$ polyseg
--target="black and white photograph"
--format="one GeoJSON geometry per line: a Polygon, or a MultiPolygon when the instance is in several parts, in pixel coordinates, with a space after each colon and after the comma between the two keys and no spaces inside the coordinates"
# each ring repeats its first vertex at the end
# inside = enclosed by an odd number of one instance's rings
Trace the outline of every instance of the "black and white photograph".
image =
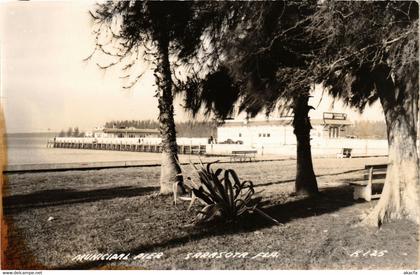
{"type": "Polygon", "coordinates": [[[420,212],[419,5],[418,1],[336,1],[332,0],[274,1],[131,1],[116,0],[19,1],[0,1],[0,106],[1,154],[1,267],[3,274],[18,275],[25,269],[41,275],[43,271],[138,270],[271,270],[313,272],[323,270],[352,271],[393,271],[397,274],[417,274],[420,264],[419,235],[420,212]]]}

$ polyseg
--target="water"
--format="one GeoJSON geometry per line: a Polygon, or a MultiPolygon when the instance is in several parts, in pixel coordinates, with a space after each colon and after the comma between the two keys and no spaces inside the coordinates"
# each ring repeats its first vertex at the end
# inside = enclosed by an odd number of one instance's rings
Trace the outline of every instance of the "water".
{"type": "Polygon", "coordinates": [[[160,162],[160,154],[154,153],[131,152],[109,151],[96,150],[76,149],[47,148],[47,140],[53,137],[55,134],[41,133],[32,133],[28,134],[8,134],[6,140],[7,144],[8,164],[30,164],[53,163],[95,162],[112,161],[134,161],[143,160],[160,162]]]}

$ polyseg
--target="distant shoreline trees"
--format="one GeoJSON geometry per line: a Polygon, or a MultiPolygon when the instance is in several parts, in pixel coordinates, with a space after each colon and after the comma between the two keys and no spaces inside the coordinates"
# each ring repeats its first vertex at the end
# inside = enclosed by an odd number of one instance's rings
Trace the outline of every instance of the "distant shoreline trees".
{"type": "Polygon", "coordinates": [[[354,124],[349,126],[347,130],[347,134],[352,136],[356,136],[357,138],[366,139],[381,139],[386,140],[387,138],[386,125],[385,121],[374,121],[363,120],[359,121],[355,121],[354,124]]]}
{"type": "Polygon", "coordinates": [[[85,132],[81,132],[79,129],[79,127],[73,127],[75,128],[69,127],[67,131],[61,130],[58,135],[58,137],[85,137],[85,132]]]}
{"type": "MultiPolygon", "coordinates": [[[[355,121],[354,124],[349,126],[345,134],[361,139],[387,139],[386,128],[386,123],[383,121],[377,121],[362,120],[358,121],[355,121]]],[[[212,119],[207,121],[194,121],[176,122],[177,134],[178,137],[195,137],[199,138],[204,137],[211,137],[209,136],[217,137],[217,126],[220,124],[212,119]]],[[[105,122],[104,126],[106,128],[120,128],[133,127],[139,129],[154,129],[159,128],[159,122],[156,120],[113,120],[105,122]]],[[[70,127],[66,130],[63,129],[58,133],[58,137],[85,137],[85,132],[79,130],[79,127],[70,127]]]]}

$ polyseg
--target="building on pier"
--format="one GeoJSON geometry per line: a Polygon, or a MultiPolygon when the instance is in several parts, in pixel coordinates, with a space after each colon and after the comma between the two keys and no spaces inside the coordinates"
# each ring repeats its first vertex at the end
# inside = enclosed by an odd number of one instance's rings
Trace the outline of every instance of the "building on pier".
{"type": "MultiPolygon", "coordinates": [[[[289,116],[285,117],[265,119],[225,120],[223,125],[219,126],[217,130],[217,135],[218,143],[237,143],[252,146],[252,147],[264,145],[289,145],[296,144],[296,138],[294,134],[292,125],[293,117],[289,116]]],[[[322,118],[311,119],[312,130],[311,131],[311,138],[319,140],[336,139],[346,137],[346,127],[352,124],[345,113],[324,112],[322,118]]]]}
{"type": "Polygon", "coordinates": [[[117,138],[136,138],[155,137],[159,137],[160,133],[158,129],[140,129],[132,127],[128,127],[130,128],[105,128],[103,129],[103,133],[107,134],[108,137],[117,138]]]}
{"type": "Polygon", "coordinates": [[[102,128],[97,128],[91,132],[86,132],[86,137],[105,138],[142,138],[149,137],[153,138],[156,137],[160,137],[160,133],[158,129],[141,129],[132,127],[122,128],[106,128],[100,127],[102,128]]]}

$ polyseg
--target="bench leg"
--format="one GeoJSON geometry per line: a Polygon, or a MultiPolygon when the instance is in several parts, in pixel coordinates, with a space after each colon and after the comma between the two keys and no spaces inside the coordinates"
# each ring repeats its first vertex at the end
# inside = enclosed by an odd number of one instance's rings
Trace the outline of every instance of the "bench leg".
{"type": "Polygon", "coordinates": [[[371,201],[372,194],[371,193],[371,188],[368,188],[368,186],[356,186],[354,187],[353,198],[356,200],[360,198],[361,198],[367,201],[371,201]]]}

